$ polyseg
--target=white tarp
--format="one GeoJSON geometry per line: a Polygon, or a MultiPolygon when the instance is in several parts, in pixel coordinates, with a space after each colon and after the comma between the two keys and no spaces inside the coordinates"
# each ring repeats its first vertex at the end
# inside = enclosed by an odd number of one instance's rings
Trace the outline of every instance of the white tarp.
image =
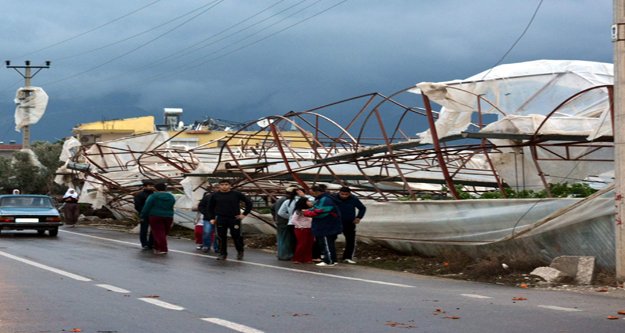
{"type": "Polygon", "coordinates": [[[548,262],[555,257],[563,255],[582,255],[595,256],[599,266],[614,270],[614,190],[612,186],[588,198],[479,200],[399,202],[378,203],[366,202],[367,210],[365,221],[357,227],[359,240],[381,243],[404,253],[416,253],[429,256],[446,255],[458,251],[474,257],[499,256],[504,255],[514,258],[523,258],[529,262],[544,260],[548,262]]]}
{"type": "MultiPolygon", "coordinates": [[[[472,113],[481,109],[482,113],[499,114],[499,119],[508,116],[546,115],[571,96],[585,89],[602,85],[613,84],[613,64],[584,61],[554,60],[539,60],[498,66],[460,81],[452,81],[439,83],[423,82],[409,92],[424,94],[443,107],[436,122],[436,128],[439,138],[459,134],[470,126],[472,113]],[[481,102],[477,97],[481,95],[481,102]]],[[[611,124],[609,114],[609,104],[607,91],[603,89],[586,94],[568,104],[556,114],[560,117],[574,116],[600,119],[596,127],[589,132],[589,139],[611,133],[611,124]]],[[[420,133],[422,142],[431,142],[430,130],[420,133]]]]}
{"type": "Polygon", "coordinates": [[[81,142],[80,144],[79,140],[72,136],[66,139],[63,144],[59,158],[59,160],[64,162],[67,161],[73,157],[77,153],[79,148],[81,147],[81,142]]]}
{"type": "Polygon", "coordinates": [[[571,205],[582,199],[515,199],[493,200],[484,199],[472,200],[435,200],[392,202],[365,202],[367,212],[365,220],[358,228],[358,236],[362,238],[416,242],[420,241],[448,243],[454,242],[483,244],[497,241],[509,236],[514,232],[547,216],[557,210],[571,205]]]}
{"type": "Polygon", "coordinates": [[[16,125],[15,130],[19,132],[24,126],[32,125],[38,122],[44,114],[48,101],[48,96],[42,88],[38,87],[22,87],[17,90],[14,101],[16,105],[15,114],[15,123],[16,125]]]}

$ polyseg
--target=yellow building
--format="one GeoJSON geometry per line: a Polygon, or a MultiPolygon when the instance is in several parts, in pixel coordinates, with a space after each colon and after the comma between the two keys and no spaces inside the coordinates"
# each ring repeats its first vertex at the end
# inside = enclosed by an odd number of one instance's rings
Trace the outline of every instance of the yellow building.
{"type": "MultiPolygon", "coordinates": [[[[176,128],[174,124],[156,126],[153,115],[140,117],[110,120],[81,124],[73,128],[73,133],[84,146],[97,142],[108,141],[141,134],[152,133],[158,130],[167,131],[170,137],[174,137],[170,141],[170,145],[188,148],[194,148],[200,146],[208,148],[217,147],[220,141],[230,140],[230,145],[251,147],[260,146],[267,142],[273,142],[274,138],[271,132],[243,131],[239,132],[232,130],[186,130],[182,132],[176,128]]],[[[285,131],[280,133],[280,139],[294,148],[306,148],[310,146],[304,135],[298,131],[285,131]]]]}
{"type": "Polygon", "coordinates": [[[145,117],[140,117],[100,121],[90,123],[80,124],[73,128],[72,132],[83,145],[88,145],[97,142],[108,141],[139,134],[151,133],[155,131],[154,116],[143,116],[145,117]]]}

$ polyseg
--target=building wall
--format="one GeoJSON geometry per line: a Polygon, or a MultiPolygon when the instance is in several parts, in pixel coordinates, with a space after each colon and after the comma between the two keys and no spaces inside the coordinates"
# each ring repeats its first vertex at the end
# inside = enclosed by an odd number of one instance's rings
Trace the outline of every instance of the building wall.
{"type": "Polygon", "coordinates": [[[8,158],[12,157],[14,152],[21,150],[22,146],[21,144],[0,144],[0,157],[8,158]]]}

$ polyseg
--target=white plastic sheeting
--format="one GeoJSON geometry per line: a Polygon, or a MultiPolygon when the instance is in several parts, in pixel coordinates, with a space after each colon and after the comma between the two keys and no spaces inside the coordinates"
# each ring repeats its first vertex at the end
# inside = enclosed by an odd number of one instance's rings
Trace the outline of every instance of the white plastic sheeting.
{"type": "Polygon", "coordinates": [[[585,199],[526,199],[482,200],[367,203],[367,215],[358,228],[358,238],[364,241],[384,244],[401,252],[435,256],[442,254],[448,255],[454,251],[477,257],[499,256],[503,255],[514,258],[522,258],[528,262],[541,261],[548,262],[555,257],[563,255],[587,255],[596,257],[598,265],[612,270],[615,264],[614,221],[614,192],[613,185],[585,199]]]}
{"type": "MultiPolygon", "coordinates": [[[[563,183],[575,183],[583,181],[589,181],[591,177],[607,174],[613,174],[614,166],[613,162],[614,152],[612,147],[604,147],[600,149],[594,149],[593,145],[579,146],[563,147],[551,146],[546,149],[536,149],[537,158],[541,160],[540,166],[544,179],[548,184],[563,183]],[[569,160],[563,159],[562,156],[568,156],[569,160]]],[[[541,190],[545,188],[533,159],[531,149],[527,147],[513,146],[516,144],[512,140],[500,139],[491,139],[490,141],[499,147],[501,153],[489,155],[499,176],[512,188],[516,190],[541,190]]],[[[604,188],[597,183],[595,187],[604,188]]]]}
{"type": "Polygon", "coordinates": [[[81,142],[80,144],[79,140],[74,137],[69,137],[64,141],[59,158],[59,160],[65,162],[73,157],[77,153],[79,148],[81,147],[81,142]]]}
{"type": "Polygon", "coordinates": [[[487,200],[446,200],[403,202],[366,202],[367,211],[366,217],[358,227],[358,236],[365,238],[415,242],[462,243],[484,244],[500,240],[511,235],[516,228],[521,228],[545,217],[557,210],[568,206],[579,201],[581,199],[519,199],[487,200]]]}
{"type": "MultiPolygon", "coordinates": [[[[89,167],[101,169],[99,173],[110,181],[122,186],[140,185],[144,177],[136,160],[142,156],[134,152],[149,151],[164,143],[169,137],[166,132],[156,132],[150,134],[98,143],[89,148],[86,153],[90,157],[89,161],[78,161],[88,163],[89,167]]],[[[100,208],[108,203],[106,184],[91,176],[87,176],[79,199],[79,203],[89,203],[96,209],[100,208]]],[[[164,173],[171,172],[174,168],[158,159],[152,159],[153,168],[164,173]]],[[[63,152],[68,155],[72,154],[71,147],[75,147],[76,138],[70,138],[63,144],[67,151],[63,152]]],[[[67,171],[70,160],[66,160],[66,164],[59,170],[67,171]]],[[[58,183],[61,179],[54,179],[58,183]]],[[[127,210],[133,211],[129,207],[127,210]]]]}
{"type": "MultiPolygon", "coordinates": [[[[436,128],[439,138],[457,134],[467,129],[471,120],[471,114],[481,108],[482,113],[500,114],[500,120],[505,116],[545,115],[552,111],[561,103],[579,91],[589,88],[613,83],[613,64],[584,61],[552,60],[539,60],[512,64],[501,65],[462,80],[438,83],[423,82],[410,92],[425,94],[433,101],[443,106],[436,122],[436,128]],[[478,100],[478,95],[493,104],[478,100]]],[[[577,116],[579,120],[586,121],[581,118],[595,118],[600,120],[589,131],[589,138],[594,138],[611,132],[608,95],[606,90],[597,90],[573,101],[558,112],[557,117],[549,122],[557,122],[561,118],[577,116]]],[[[422,142],[431,143],[430,130],[420,133],[422,142]]],[[[552,125],[563,130],[565,134],[569,127],[562,125],[552,125]]]]}
{"type": "Polygon", "coordinates": [[[15,114],[15,123],[16,125],[15,130],[19,132],[24,126],[32,125],[38,122],[44,114],[48,101],[48,96],[42,88],[38,87],[34,87],[22,87],[17,90],[14,101],[16,105],[15,114]]]}

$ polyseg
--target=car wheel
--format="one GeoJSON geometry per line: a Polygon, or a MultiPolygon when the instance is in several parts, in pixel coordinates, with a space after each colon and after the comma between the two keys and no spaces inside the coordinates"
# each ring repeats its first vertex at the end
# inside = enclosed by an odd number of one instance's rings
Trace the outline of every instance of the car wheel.
{"type": "Polygon", "coordinates": [[[58,234],[58,227],[51,229],[48,230],[49,235],[52,237],[56,237],[58,234]]]}
{"type": "Polygon", "coordinates": [[[37,230],[37,232],[39,236],[43,236],[45,234],[45,230],[41,229],[43,230],[37,230]]]}

